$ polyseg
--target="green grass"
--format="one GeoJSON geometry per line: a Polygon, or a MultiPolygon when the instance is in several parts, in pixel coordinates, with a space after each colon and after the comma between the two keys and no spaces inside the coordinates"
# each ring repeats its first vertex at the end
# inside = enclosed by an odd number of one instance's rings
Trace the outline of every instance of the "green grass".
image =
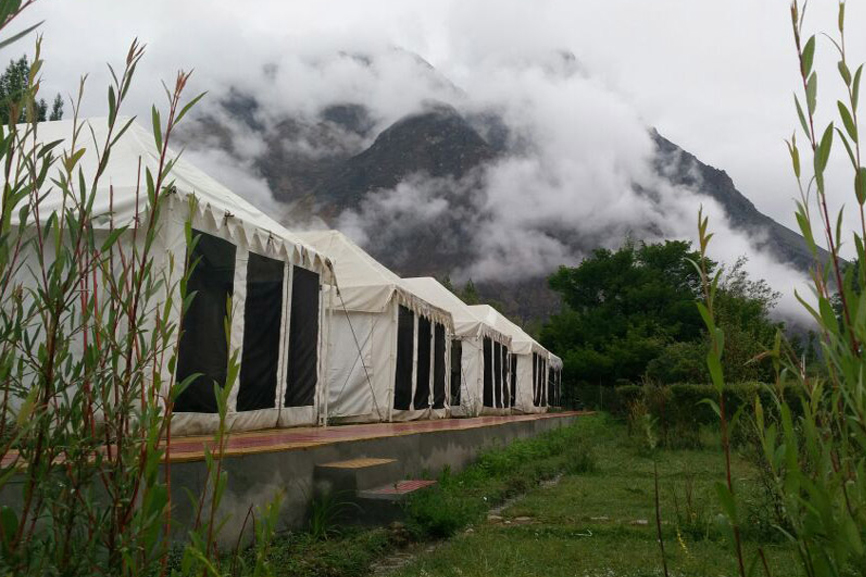
{"type": "Polygon", "coordinates": [[[275,577],[353,577],[367,575],[370,565],[393,548],[386,529],[373,529],[345,528],[337,538],[324,540],[303,534],[291,534],[278,538],[273,545],[269,561],[275,577]]]}
{"type": "MultiPolygon", "coordinates": [[[[572,426],[483,453],[475,464],[458,474],[442,473],[438,487],[414,498],[408,505],[407,528],[420,543],[413,561],[391,574],[401,576],[553,576],[564,575],[616,577],[662,574],[654,514],[652,457],[640,443],[628,436],[625,426],[604,414],[581,418],[572,426]],[[487,520],[488,510],[508,498],[526,493],[501,512],[502,521],[487,520]],[[540,481],[565,473],[558,483],[539,485],[540,481]],[[434,549],[425,545],[437,540],[434,549]]],[[[658,451],[663,531],[671,575],[736,575],[736,563],[717,520],[718,510],[713,484],[724,478],[724,462],[715,437],[703,432],[704,450],[658,451]]],[[[307,535],[284,536],[274,546],[271,562],[278,576],[358,576],[368,574],[371,564],[396,551],[406,535],[395,540],[387,529],[347,529],[329,540],[317,540],[307,535]]],[[[755,558],[757,547],[763,547],[774,576],[796,574],[796,556],[771,526],[771,511],[764,503],[755,471],[746,460],[736,457],[733,467],[745,522],[743,532],[748,563],[755,558]]],[[[758,566],[754,574],[764,574],[758,566]]]]}
{"type": "MultiPolygon", "coordinates": [[[[479,575],[529,575],[630,576],[662,574],[654,514],[653,461],[627,437],[624,426],[602,415],[579,420],[574,429],[590,438],[597,456],[595,472],[565,475],[556,486],[531,488],[527,496],[503,511],[501,523],[480,522],[429,553],[423,553],[394,575],[466,576],[479,575]],[[530,517],[530,521],[516,522],[517,517],[530,517]]],[[[716,522],[717,508],[712,485],[724,476],[723,454],[716,449],[665,451],[658,453],[664,538],[671,575],[736,575],[736,560],[727,547],[723,529],[716,522]],[[686,491],[691,491],[691,506],[687,505],[686,491]]],[[[769,520],[755,519],[756,511],[751,511],[744,532],[747,561],[754,559],[758,545],[764,548],[774,575],[791,574],[796,560],[793,552],[766,527],[769,520]]],[[[754,470],[744,460],[737,458],[733,467],[743,499],[759,499],[754,470]]]]}

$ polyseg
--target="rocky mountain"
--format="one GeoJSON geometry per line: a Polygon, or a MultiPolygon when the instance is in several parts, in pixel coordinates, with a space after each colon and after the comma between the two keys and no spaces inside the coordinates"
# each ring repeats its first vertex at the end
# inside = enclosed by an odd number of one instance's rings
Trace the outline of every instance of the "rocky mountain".
{"type": "MultiPolygon", "coordinates": [[[[719,202],[724,208],[733,228],[749,233],[752,237],[757,247],[775,256],[780,262],[790,264],[799,271],[808,272],[813,259],[802,236],[757,210],[753,203],[737,189],[729,175],[723,171],[703,163],[694,156],[654,131],[653,137],[657,147],[655,163],[656,169],[674,184],[693,188],[719,202]]],[[[821,249],[821,256],[825,259],[830,255],[821,249]]]]}
{"type": "MultiPolygon", "coordinates": [[[[186,140],[220,147],[234,156],[249,155],[238,135],[247,134],[264,143],[252,154],[252,165],[285,209],[282,220],[297,227],[315,217],[329,225],[345,229],[363,220],[365,249],[401,275],[455,276],[479,258],[473,235],[492,218],[484,181],[484,169],[524,146],[496,111],[466,112],[438,101],[424,102],[417,110],[385,126],[366,106],[351,101],[324,106],[316,115],[287,116],[263,121],[256,98],[233,90],[210,112],[199,118],[186,140]]],[[[716,200],[724,208],[733,227],[749,234],[756,246],[796,269],[807,271],[811,259],[802,237],[760,212],[736,187],[725,171],[711,167],[652,130],[655,151],[653,166],[658,176],[675,186],[686,187],[716,200]]],[[[483,296],[495,299],[510,313],[525,320],[544,318],[558,308],[557,298],[545,287],[545,270],[507,280],[476,282],[483,296]]],[[[540,226],[545,234],[575,255],[584,255],[599,245],[599,239],[582,231],[581,222],[540,226]]],[[[660,223],[648,222],[643,230],[628,230],[637,237],[657,231],[660,223]]],[[[657,192],[635,186],[639,193],[652,198],[657,192]]],[[[576,65],[566,58],[568,74],[576,74],[576,65]]]]}

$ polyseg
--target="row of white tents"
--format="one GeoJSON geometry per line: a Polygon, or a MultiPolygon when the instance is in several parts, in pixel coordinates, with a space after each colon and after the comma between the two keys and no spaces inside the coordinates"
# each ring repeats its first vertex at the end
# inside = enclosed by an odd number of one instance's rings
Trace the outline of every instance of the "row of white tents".
{"type": "MultiPolygon", "coordinates": [[[[492,307],[466,304],[432,277],[401,279],[338,231],[291,232],[182,158],[172,168],[173,191],[162,211],[154,268],[169,271],[169,262],[183,263],[187,248],[184,226],[188,220],[199,239],[191,256],[197,263],[188,282],[196,295],[185,314],[175,306],[174,317],[183,327],[175,378],[201,373],[176,401],[172,426],[174,434],[195,434],[213,431],[218,421],[212,383],[225,383],[229,355],[238,350],[240,376],[229,400],[229,424],[233,431],[346,422],[379,422],[469,416],[543,412],[560,404],[562,361],[492,307]],[[232,302],[230,341],[225,339],[226,302],[232,302]]],[[[113,226],[134,221],[144,166],[155,170],[158,162],[150,133],[135,122],[116,145],[98,191],[94,211],[101,216],[113,212],[113,226]]],[[[69,138],[73,129],[71,121],[40,123],[36,139],[46,143],[69,138]]],[[[102,118],[88,121],[98,143],[104,141],[108,123],[102,118]]],[[[96,155],[89,149],[79,163],[88,177],[96,170],[96,155]]],[[[60,198],[49,193],[40,209],[44,215],[60,207],[60,198]]],[[[163,382],[171,383],[168,367],[163,367],[163,382]]]]}

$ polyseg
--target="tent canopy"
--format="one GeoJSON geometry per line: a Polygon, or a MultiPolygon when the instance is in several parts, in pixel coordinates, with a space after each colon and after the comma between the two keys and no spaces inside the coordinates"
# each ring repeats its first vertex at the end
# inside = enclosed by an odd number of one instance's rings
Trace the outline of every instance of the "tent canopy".
{"type": "Polygon", "coordinates": [[[398,276],[376,260],[341,232],[333,230],[298,232],[299,237],[325,255],[334,263],[338,282],[338,296],[334,305],[349,311],[376,313],[384,312],[393,298],[398,298],[399,302],[418,313],[446,325],[449,330],[453,330],[453,321],[450,313],[421,296],[398,276]]]}
{"type": "Polygon", "coordinates": [[[512,342],[511,351],[515,354],[529,354],[534,352],[543,355],[547,358],[549,352],[534,339],[519,327],[492,307],[485,304],[479,305],[472,305],[468,307],[487,323],[492,325],[501,332],[511,336],[512,342]]]}
{"type": "MultiPolygon", "coordinates": [[[[243,234],[245,242],[251,246],[276,243],[287,258],[296,252],[297,261],[322,272],[325,282],[332,282],[330,263],[292,233],[248,202],[181,157],[175,163],[169,176],[174,192],[183,200],[192,195],[197,198],[199,215],[211,217],[215,222],[226,221],[232,237],[243,234]]],[[[107,167],[100,179],[93,204],[94,226],[108,228],[112,211],[115,227],[131,224],[146,202],[147,194],[145,169],[149,168],[155,179],[160,165],[152,133],[134,121],[113,147],[107,167]]],[[[84,120],[76,142],[76,148],[85,150],[75,169],[82,169],[86,184],[91,184],[96,172],[98,159],[97,148],[102,149],[108,137],[108,119],[103,117],[84,120]]],[[[72,119],[38,123],[34,140],[45,144],[57,141],[63,141],[51,152],[58,157],[69,150],[74,127],[72,119]]],[[[63,194],[55,187],[40,204],[40,218],[47,218],[52,212],[62,209],[63,194]]],[[[116,121],[113,139],[129,119],[121,117],[116,121]]],[[[169,148],[166,160],[177,159],[177,153],[169,148]]],[[[61,167],[59,160],[55,165],[54,172],[61,167]]],[[[20,130],[27,130],[30,125],[21,125],[20,130]]]]}
{"type": "Polygon", "coordinates": [[[511,336],[498,330],[492,325],[486,322],[457,296],[438,281],[430,276],[403,279],[404,283],[417,294],[429,302],[450,312],[453,318],[455,333],[461,337],[479,338],[490,337],[510,347],[511,343],[511,336]]]}

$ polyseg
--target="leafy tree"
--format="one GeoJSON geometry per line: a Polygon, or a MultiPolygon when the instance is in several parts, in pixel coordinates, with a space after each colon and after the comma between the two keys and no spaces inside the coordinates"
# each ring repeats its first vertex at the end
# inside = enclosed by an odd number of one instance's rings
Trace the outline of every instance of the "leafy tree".
{"type": "Polygon", "coordinates": [[[564,307],[542,330],[542,340],[554,350],[564,352],[566,378],[613,382],[618,379],[638,379],[645,373],[648,362],[660,355],[669,342],[696,340],[702,332],[701,318],[694,306],[694,300],[699,293],[700,277],[686,258],[697,258],[688,242],[668,241],[658,244],[628,242],[618,250],[598,249],[577,267],[562,267],[549,278],[550,287],[562,296],[564,307]]]}
{"type": "Polygon", "coordinates": [[[469,305],[474,305],[481,304],[481,298],[477,289],[473,281],[470,278],[459,295],[464,302],[469,305]]]}
{"type": "MultiPolygon", "coordinates": [[[[770,382],[773,378],[772,364],[757,357],[772,347],[777,330],[785,328],[783,324],[775,321],[769,316],[780,295],[769,286],[763,279],[753,280],[748,277],[745,267],[748,261],[746,257],[740,257],[733,266],[720,276],[715,302],[716,323],[727,335],[724,344],[723,364],[731,382],[759,381],[770,382]]],[[[670,343],[647,367],[646,376],[653,381],[665,383],[702,383],[708,381],[705,354],[710,341],[706,333],[700,340],[670,343]]]]}
{"type": "MultiPolygon", "coordinates": [[[[575,268],[561,267],[549,280],[551,287],[562,295],[564,307],[542,330],[542,341],[553,350],[563,351],[565,380],[612,383],[622,379],[636,381],[646,378],[661,383],[707,383],[706,350],[709,339],[693,300],[700,294],[700,276],[690,261],[698,257],[688,242],[678,241],[650,244],[628,242],[618,251],[599,249],[575,268]]],[[[721,274],[716,303],[717,324],[726,332],[724,359],[725,369],[732,381],[769,380],[772,376],[772,364],[755,358],[772,347],[776,332],[782,325],[772,320],[769,315],[779,296],[764,280],[751,280],[745,271],[746,259],[742,258],[721,274]]],[[[711,261],[708,265],[710,271],[719,267],[711,261]]]]}
{"type": "MultiPolygon", "coordinates": [[[[27,110],[15,104],[21,102],[23,94],[28,88],[31,68],[28,58],[25,54],[19,60],[10,62],[4,73],[0,77],[0,120],[3,124],[16,123],[23,123],[27,121],[27,110]]],[[[63,119],[63,101],[60,94],[56,94],[49,114],[48,103],[43,99],[33,100],[33,105],[36,121],[55,120],[63,119]]]]}

